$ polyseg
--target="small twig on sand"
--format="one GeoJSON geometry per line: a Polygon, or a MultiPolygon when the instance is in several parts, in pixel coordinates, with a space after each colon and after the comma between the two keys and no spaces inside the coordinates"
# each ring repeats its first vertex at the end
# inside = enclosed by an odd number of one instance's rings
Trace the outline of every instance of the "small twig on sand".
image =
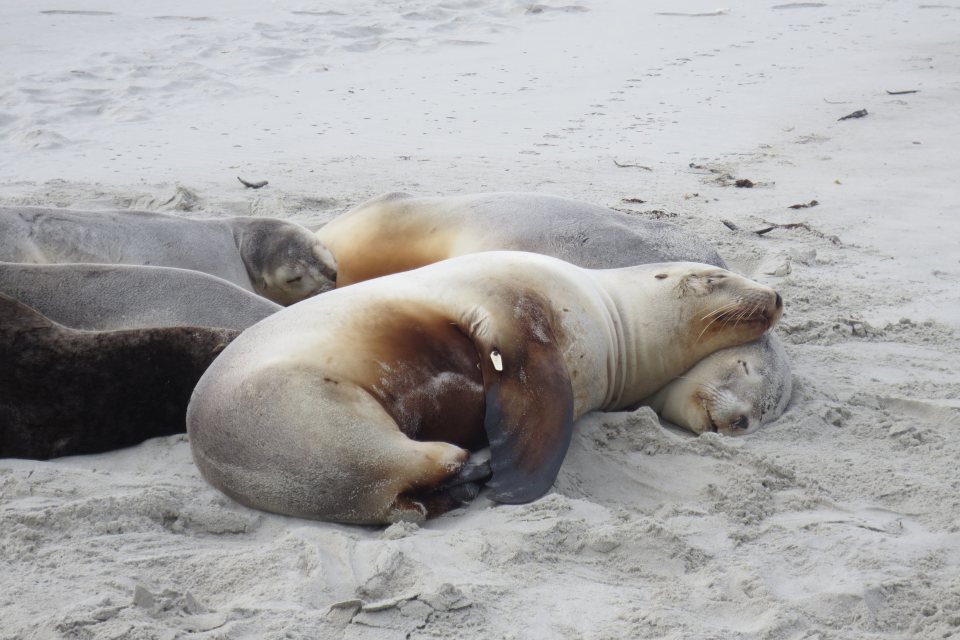
{"type": "Polygon", "coordinates": [[[622,198],[622,202],[627,203],[643,204],[647,202],[643,199],[632,197],[629,198],[622,198]]]}
{"type": "Polygon", "coordinates": [[[834,235],[828,235],[816,229],[812,228],[809,224],[804,222],[779,224],[763,221],[770,227],[754,231],[758,235],[763,235],[775,229],[802,229],[820,238],[825,239],[838,246],[842,244],[839,238],[834,235]]]}
{"type": "MultiPolygon", "coordinates": [[[[825,234],[811,227],[806,223],[802,222],[781,224],[764,221],[768,226],[751,232],[757,235],[762,236],[776,229],[802,229],[820,238],[825,239],[838,246],[842,244],[840,240],[837,236],[825,234]]],[[[721,219],[721,222],[732,231],[737,232],[742,229],[732,221],[721,219]]]]}
{"type": "Polygon", "coordinates": [[[614,210],[634,216],[639,215],[651,217],[655,219],[671,218],[675,218],[679,217],[679,214],[673,212],[669,212],[661,209],[653,209],[642,211],[638,211],[634,209],[630,209],[615,207],[610,207],[614,210]]]}
{"type": "Polygon", "coordinates": [[[238,176],[237,178],[245,187],[255,189],[259,189],[269,184],[268,181],[249,182],[243,179],[238,176]]]}
{"type": "Polygon", "coordinates": [[[642,169],[648,171],[652,171],[652,168],[643,165],[627,163],[619,163],[614,157],[613,161],[616,166],[622,168],[637,168],[642,169]]]}
{"type": "Polygon", "coordinates": [[[801,209],[814,207],[819,205],[818,201],[814,199],[807,203],[797,204],[791,205],[787,208],[792,209],[801,209]]]}
{"type": "Polygon", "coordinates": [[[912,90],[894,91],[886,90],[887,95],[899,95],[914,94],[919,92],[919,90],[912,90]]]}
{"type": "Polygon", "coordinates": [[[860,118],[864,117],[868,115],[867,109],[860,109],[838,119],[838,121],[841,121],[849,119],[860,118]]]}

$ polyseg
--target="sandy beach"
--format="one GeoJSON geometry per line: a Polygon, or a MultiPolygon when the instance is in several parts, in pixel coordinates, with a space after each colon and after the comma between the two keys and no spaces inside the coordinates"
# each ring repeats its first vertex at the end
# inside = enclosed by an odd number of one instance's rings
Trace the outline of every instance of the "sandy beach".
{"type": "Polygon", "coordinates": [[[289,218],[314,229],[371,196],[392,190],[428,195],[530,190],[576,198],[675,223],[709,238],[735,270],[779,290],[787,306],[779,328],[796,373],[791,404],[781,419],[744,438],[689,434],[662,426],[651,411],[588,415],[578,423],[570,451],[550,494],[525,506],[496,505],[482,495],[468,507],[418,526],[356,527],[285,518],[241,507],[205,483],[193,463],[186,435],[152,440],[128,450],[49,461],[0,460],[0,638],[190,638],[835,639],[949,638],[960,635],[960,195],[960,2],[870,1],[705,3],[551,0],[346,1],[260,0],[129,3],[118,0],[0,1],[0,204],[164,211],[193,216],[259,215],[289,218]],[[270,185],[247,190],[236,177],[270,185]]]}

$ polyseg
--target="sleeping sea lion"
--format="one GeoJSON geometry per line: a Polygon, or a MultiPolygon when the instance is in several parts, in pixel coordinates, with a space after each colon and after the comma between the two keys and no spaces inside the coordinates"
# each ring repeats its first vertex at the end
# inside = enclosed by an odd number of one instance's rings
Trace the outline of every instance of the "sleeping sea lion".
{"type": "MultiPolygon", "coordinates": [[[[338,260],[337,286],[346,286],[366,279],[415,268],[458,255],[501,249],[519,250],[546,254],[586,268],[611,268],[659,262],[692,261],[728,268],[714,247],[692,232],[667,222],[646,219],[588,203],[542,194],[502,192],[444,197],[416,197],[403,193],[391,193],[373,199],[336,218],[316,233],[338,260]]],[[[792,393],[790,364],[779,337],[773,332],[756,345],[731,348],[709,356],[696,372],[668,384],[655,398],[643,399],[666,419],[696,433],[711,430],[730,435],[745,434],[783,414],[792,393]]]]}
{"type": "Polygon", "coordinates": [[[352,523],[381,523],[436,515],[460,503],[463,488],[488,476],[492,499],[515,504],[536,499],[551,487],[569,444],[573,422],[587,411],[623,409],[646,397],[714,351],[757,339],[778,321],[783,309],[781,297],[771,289],[720,268],[694,263],[667,263],[608,270],[587,270],[547,256],[520,252],[488,252],[464,256],[336,290],[287,308],[251,327],[226,349],[199,381],[188,408],[187,425],[195,461],[208,481],[245,505],[284,514],[352,523]],[[471,451],[490,445],[489,472],[465,464],[471,451]]]}
{"type": "Polygon", "coordinates": [[[337,266],[332,255],[308,229],[289,221],[267,218],[244,217],[197,219],[159,213],[124,211],[91,212],[23,207],[0,207],[0,262],[16,262],[40,264],[73,263],[121,264],[174,267],[199,271],[219,277],[283,305],[289,305],[331,287],[337,266]]]}
{"type": "Polygon", "coordinates": [[[281,309],[279,305],[217,277],[197,271],[177,268],[123,265],[85,264],[32,264],[0,262],[0,291],[33,308],[53,321],[75,329],[106,330],[154,327],[197,326],[243,329],[281,309]]]}
{"type": "Polygon", "coordinates": [[[223,348],[239,334],[239,330],[186,327],[90,332],[70,329],[52,321],[18,301],[0,293],[0,407],[0,457],[45,459],[68,455],[95,453],[132,445],[149,438],[183,432],[186,406],[197,380],[223,348]]]}

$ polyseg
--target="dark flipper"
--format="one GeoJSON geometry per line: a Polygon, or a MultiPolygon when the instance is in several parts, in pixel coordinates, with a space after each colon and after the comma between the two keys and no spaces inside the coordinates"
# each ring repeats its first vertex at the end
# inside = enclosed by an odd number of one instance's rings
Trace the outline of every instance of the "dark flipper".
{"type": "Polygon", "coordinates": [[[487,385],[484,427],[490,443],[492,478],[488,484],[491,499],[502,503],[517,504],[532,501],[547,492],[555,480],[571,440],[573,419],[573,391],[566,364],[541,311],[539,317],[526,323],[512,345],[501,345],[502,364],[499,371],[490,366],[490,357],[484,359],[484,378],[491,381],[487,385]]]}

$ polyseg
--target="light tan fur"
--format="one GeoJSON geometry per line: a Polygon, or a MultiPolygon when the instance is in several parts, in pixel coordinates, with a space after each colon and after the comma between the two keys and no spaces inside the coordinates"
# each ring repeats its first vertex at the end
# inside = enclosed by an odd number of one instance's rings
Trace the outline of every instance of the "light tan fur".
{"type": "Polygon", "coordinates": [[[486,413],[491,411],[490,380],[500,380],[509,397],[493,399],[508,416],[507,453],[516,450],[516,460],[541,460],[536,447],[553,447],[555,436],[539,438],[522,430],[539,428],[542,411],[527,411],[526,401],[565,402],[554,394],[568,393],[573,420],[593,409],[612,410],[635,404],[712,351],[756,339],[776,322],[782,310],[773,290],[710,265],[679,263],[602,271],[584,270],[552,258],[519,252],[490,252],[463,257],[330,292],[281,311],[249,329],[225,350],[197,385],[186,419],[195,458],[207,480],[245,504],[286,514],[355,523],[379,523],[436,514],[426,505],[425,493],[458,471],[468,452],[442,436],[442,420],[462,420],[466,430],[488,428],[470,398],[487,399],[486,413]],[[558,356],[563,380],[548,381],[538,372],[540,358],[558,356]],[[739,300],[733,314],[715,322],[706,318],[715,310],[739,300]],[[497,349],[505,371],[494,374],[489,354],[497,349]],[[430,442],[415,440],[419,428],[429,429],[430,442]],[[443,347],[434,348],[433,334],[447,336],[443,347]],[[422,416],[435,416],[438,426],[421,425],[422,416]],[[431,392],[421,397],[414,392],[429,385],[431,392]],[[473,375],[481,370],[482,385],[473,375]]]}

